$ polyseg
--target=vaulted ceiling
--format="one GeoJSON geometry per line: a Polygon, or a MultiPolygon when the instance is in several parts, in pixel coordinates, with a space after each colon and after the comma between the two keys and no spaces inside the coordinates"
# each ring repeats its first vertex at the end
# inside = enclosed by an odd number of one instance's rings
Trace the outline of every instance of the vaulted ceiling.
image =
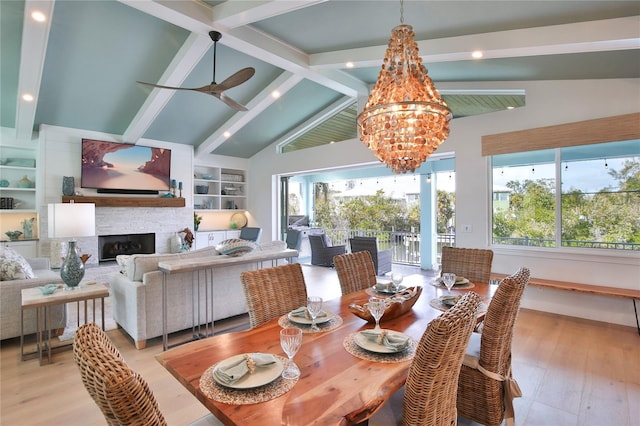
{"type": "MultiPolygon", "coordinates": [[[[126,143],[145,138],[192,145],[197,155],[211,153],[247,158],[274,142],[311,145],[330,138],[355,137],[356,99],[366,100],[370,86],[375,82],[392,28],[400,23],[400,2],[372,0],[204,1],[197,0],[0,1],[1,53],[0,126],[16,129],[19,138],[27,138],[43,124],[121,135],[126,143]],[[135,83],[141,81],[179,87],[197,87],[212,83],[213,44],[208,34],[212,29],[223,33],[217,48],[216,79],[218,83],[242,68],[253,67],[257,73],[246,82],[225,92],[228,96],[247,106],[249,111],[237,112],[213,97],[196,92],[155,89],[135,83]],[[306,133],[338,112],[334,125],[306,133]],[[35,22],[30,14],[38,9],[48,17],[43,23],[35,22]],[[35,102],[25,102],[20,98],[25,92],[34,95],[35,102]]],[[[413,26],[424,63],[436,85],[446,83],[449,89],[441,91],[457,118],[525,104],[527,94],[518,89],[517,81],[625,78],[640,78],[640,1],[430,1],[404,1],[404,22],[413,26]],[[485,82],[482,90],[455,90],[456,82],[485,82]],[[486,90],[491,82],[515,82],[510,90],[486,90]],[[472,60],[471,51],[483,50],[484,59],[472,60]]]]}

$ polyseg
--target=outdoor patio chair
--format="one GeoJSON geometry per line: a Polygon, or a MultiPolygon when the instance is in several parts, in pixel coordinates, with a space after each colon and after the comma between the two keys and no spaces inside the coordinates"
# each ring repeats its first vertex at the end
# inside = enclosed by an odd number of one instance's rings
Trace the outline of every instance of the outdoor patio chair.
{"type": "Polygon", "coordinates": [[[457,393],[457,408],[459,416],[486,425],[501,425],[505,418],[508,425],[514,425],[515,416],[512,399],[521,396],[520,389],[512,376],[511,351],[513,331],[520,305],[521,298],[530,277],[529,268],[522,267],[514,274],[502,280],[490,302],[481,329],[481,334],[473,333],[467,348],[459,378],[457,393]]]}
{"type": "Polygon", "coordinates": [[[458,276],[466,278],[472,282],[483,283],[489,283],[493,255],[493,251],[488,249],[477,249],[461,248],[444,246],[442,249],[442,273],[454,273],[458,276]]]}
{"type": "Polygon", "coordinates": [[[307,294],[305,281],[301,266],[297,262],[287,265],[242,272],[241,279],[248,308],[251,329],[260,325],[303,306],[307,305],[307,294]]]}
{"type": "Polygon", "coordinates": [[[342,245],[336,246],[330,246],[326,234],[320,234],[318,235],[309,235],[309,242],[311,250],[311,264],[315,265],[332,267],[334,264],[333,257],[346,253],[346,246],[342,245]]]}
{"type": "Polygon", "coordinates": [[[239,238],[245,240],[251,241],[257,243],[258,243],[261,236],[262,230],[260,227],[244,227],[246,228],[242,228],[240,234],[239,238]]]}
{"type": "Polygon", "coordinates": [[[374,264],[375,274],[379,276],[391,271],[392,269],[392,261],[393,249],[389,248],[384,250],[378,250],[377,237],[361,237],[357,236],[349,239],[352,253],[358,252],[366,250],[370,253],[374,264]]]}
{"type": "MultiPolygon", "coordinates": [[[[301,250],[303,232],[293,229],[288,229],[286,235],[286,244],[288,249],[297,250],[299,253],[301,250]]],[[[297,262],[298,258],[297,257],[291,261],[297,262]]]]}
{"type": "Polygon", "coordinates": [[[341,290],[343,295],[366,289],[375,285],[377,281],[373,261],[368,251],[361,251],[356,253],[351,253],[335,256],[334,259],[336,271],[339,279],[341,290]]]}

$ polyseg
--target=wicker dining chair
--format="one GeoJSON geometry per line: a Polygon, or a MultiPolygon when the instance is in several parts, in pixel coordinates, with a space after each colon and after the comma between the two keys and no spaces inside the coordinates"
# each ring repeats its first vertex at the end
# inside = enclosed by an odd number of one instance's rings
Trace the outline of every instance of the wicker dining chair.
{"type": "Polygon", "coordinates": [[[359,251],[361,252],[351,253],[340,255],[334,257],[335,268],[337,273],[341,289],[343,295],[366,289],[375,285],[377,281],[373,261],[368,251],[359,251]]]}
{"type": "Polygon", "coordinates": [[[102,412],[109,425],[163,425],[167,424],[159,408],[156,400],[146,381],[137,373],[129,368],[117,349],[111,342],[105,332],[93,322],[80,326],[75,334],[73,346],[74,359],[79,368],[83,384],[102,412]]]}
{"type": "Polygon", "coordinates": [[[481,301],[480,296],[473,292],[468,292],[450,309],[435,319],[429,324],[418,345],[408,373],[403,400],[402,425],[407,426],[412,425],[431,426],[456,425],[457,420],[456,405],[456,393],[458,377],[464,354],[476,320],[477,311],[481,301]]]}
{"type": "Polygon", "coordinates": [[[516,420],[512,402],[513,398],[521,396],[520,390],[512,375],[511,366],[511,350],[513,333],[522,295],[530,277],[529,268],[522,267],[514,274],[502,280],[490,302],[482,326],[482,333],[473,333],[467,349],[458,381],[457,402],[458,414],[463,417],[485,425],[500,425],[505,418],[509,426],[516,420]]]}
{"type": "Polygon", "coordinates": [[[442,249],[442,273],[450,272],[468,279],[472,282],[483,283],[489,283],[493,255],[493,251],[488,249],[477,249],[461,248],[444,246],[442,249]]]}
{"type": "Polygon", "coordinates": [[[307,291],[303,273],[299,262],[287,265],[242,272],[241,279],[248,308],[251,329],[307,304],[307,291]]]}

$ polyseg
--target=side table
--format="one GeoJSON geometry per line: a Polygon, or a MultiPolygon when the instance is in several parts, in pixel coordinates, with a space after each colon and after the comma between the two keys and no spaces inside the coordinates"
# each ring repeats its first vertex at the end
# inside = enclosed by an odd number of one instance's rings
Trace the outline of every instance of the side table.
{"type": "MultiPolygon", "coordinates": [[[[93,301],[92,311],[93,315],[93,320],[95,323],[95,303],[98,298],[101,302],[101,322],[103,331],[105,327],[104,308],[104,298],[109,296],[109,290],[104,284],[94,283],[90,284],[82,283],[73,290],[67,290],[62,287],[57,289],[51,294],[45,295],[37,288],[22,289],[21,294],[22,302],[21,309],[21,333],[20,344],[21,360],[29,359],[37,355],[40,364],[42,366],[43,352],[47,352],[48,363],[51,362],[52,349],[51,340],[51,330],[47,325],[51,323],[50,316],[50,308],[53,306],[75,302],[84,304],[84,316],[85,324],[87,321],[87,309],[88,301],[93,301]],[[31,353],[24,354],[24,312],[29,309],[36,309],[36,321],[37,325],[36,338],[36,351],[31,353]],[[44,340],[45,331],[47,334],[46,343],[44,340]]],[[[65,345],[69,347],[72,345],[65,345]]]]}

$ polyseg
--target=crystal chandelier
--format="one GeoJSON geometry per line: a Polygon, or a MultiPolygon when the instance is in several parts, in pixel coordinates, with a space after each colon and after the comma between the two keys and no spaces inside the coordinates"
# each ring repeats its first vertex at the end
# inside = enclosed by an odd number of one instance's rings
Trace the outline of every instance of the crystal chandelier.
{"type": "Polygon", "coordinates": [[[381,162],[385,163],[395,173],[413,172],[442,144],[449,134],[449,122],[452,117],[452,113],[433,84],[420,57],[412,26],[403,24],[403,4],[401,0],[401,24],[393,29],[380,73],[363,111],[357,117],[360,138],[381,162]]]}

